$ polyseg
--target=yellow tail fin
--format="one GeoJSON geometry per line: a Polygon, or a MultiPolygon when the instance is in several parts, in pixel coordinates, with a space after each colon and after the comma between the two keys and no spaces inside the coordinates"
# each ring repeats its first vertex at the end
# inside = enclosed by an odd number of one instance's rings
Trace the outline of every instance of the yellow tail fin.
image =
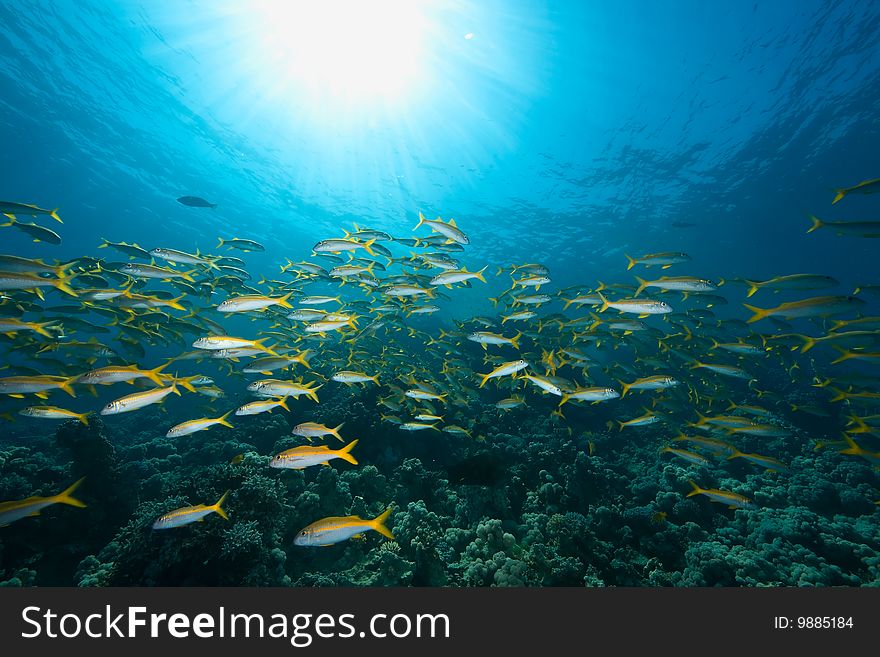
{"type": "Polygon", "coordinates": [[[335,437],[341,441],[343,441],[342,437],[340,436],[339,431],[343,426],[344,422],[339,425],[330,431],[330,434],[335,436],[335,437]]]}
{"type": "Polygon", "coordinates": [[[759,281],[753,281],[746,279],[745,282],[749,285],[749,289],[747,293],[746,297],[749,298],[755,294],[758,290],[761,284],[759,281]]]}
{"type": "Polygon", "coordinates": [[[743,304],[747,309],[754,313],[752,317],[746,321],[749,323],[753,323],[761,320],[767,317],[772,313],[772,309],[763,309],[752,306],[747,304],[743,304]]]}
{"type": "Polygon", "coordinates": [[[837,188],[834,190],[836,194],[832,202],[832,205],[839,201],[847,194],[849,190],[841,188],[837,188]]]}
{"type": "Polygon", "coordinates": [[[63,390],[72,397],[76,397],[76,393],[71,386],[72,383],[76,382],[77,376],[68,378],[66,381],[59,383],[59,388],[63,390]]]}
{"type": "Polygon", "coordinates": [[[222,508],[222,504],[226,499],[230,492],[228,489],[220,498],[211,508],[214,511],[219,515],[226,520],[230,520],[229,519],[226,513],[222,508]]]}
{"type": "Polygon", "coordinates": [[[85,477],[78,480],[62,492],[57,495],[53,498],[56,503],[61,503],[80,508],[84,508],[88,505],[73,497],[72,494],[80,485],[84,481],[85,477]]]}
{"type": "Polygon", "coordinates": [[[60,217],[57,213],[58,212],[58,208],[54,208],[49,214],[51,217],[60,223],[64,223],[63,222],[60,217]]]}
{"type": "Polygon", "coordinates": [[[693,490],[687,494],[687,498],[702,493],[703,491],[693,480],[689,480],[689,484],[690,484],[693,490]]]}
{"type": "Polygon", "coordinates": [[[219,418],[217,418],[217,423],[230,428],[233,428],[233,425],[225,419],[234,411],[229,411],[219,418]]]}
{"type": "Polygon", "coordinates": [[[392,512],[393,508],[389,508],[379,516],[371,521],[370,522],[371,528],[388,538],[394,541],[394,536],[385,524],[392,512]]]}
{"type": "Polygon", "coordinates": [[[808,215],[813,225],[805,233],[810,233],[824,226],[824,223],[817,217],[813,215],[808,215]]]}
{"type": "Polygon", "coordinates": [[[163,382],[159,374],[163,369],[169,365],[173,361],[169,361],[162,365],[156,368],[150,370],[146,370],[142,372],[145,377],[149,379],[155,383],[159,386],[163,385],[163,382]]]}
{"type": "Polygon", "coordinates": [[[278,299],[278,305],[288,309],[292,308],[292,304],[288,303],[288,299],[292,296],[293,292],[292,291],[278,299]]]}
{"type": "Polygon", "coordinates": [[[358,462],[352,454],[350,453],[360,440],[355,439],[337,452],[339,457],[348,462],[354,465],[358,465],[358,462]]]}
{"type": "Polygon", "coordinates": [[[626,254],[624,254],[628,262],[627,270],[630,270],[636,264],[636,260],[626,254]]]}
{"type": "Polygon", "coordinates": [[[643,290],[648,286],[649,282],[637,276],[636,275],[635,279],[639,282],[639,286],[635,292],[634,297],[638,297],[643,290]]]}

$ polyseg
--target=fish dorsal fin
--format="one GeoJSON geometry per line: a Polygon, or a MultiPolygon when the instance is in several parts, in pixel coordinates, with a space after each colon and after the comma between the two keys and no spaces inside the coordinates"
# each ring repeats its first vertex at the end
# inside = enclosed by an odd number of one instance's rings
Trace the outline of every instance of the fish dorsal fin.
{"type": "Polygon", "coordinates": [[[452,218],[450,218],[449,222],[449,226],[450,225],[454,227],[457,227],[455,220],[452,218]]]}

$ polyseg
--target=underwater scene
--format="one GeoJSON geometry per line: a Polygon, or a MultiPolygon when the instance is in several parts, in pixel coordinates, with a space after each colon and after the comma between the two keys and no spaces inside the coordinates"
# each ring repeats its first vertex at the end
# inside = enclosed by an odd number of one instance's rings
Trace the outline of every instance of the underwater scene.
{"type": "Polygon", "coordinates": [[[0,5],[0,220],[0,586],[531,586],[880,586],[880,4],[867,1],[661,2],[190,0],[176,2],[25,0],[0,5]]]}

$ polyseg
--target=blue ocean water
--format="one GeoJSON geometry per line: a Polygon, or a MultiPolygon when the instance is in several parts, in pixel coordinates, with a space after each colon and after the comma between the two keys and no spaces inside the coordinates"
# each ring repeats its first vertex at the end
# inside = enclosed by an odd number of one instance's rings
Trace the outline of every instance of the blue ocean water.
{"type": "MultiPolygon", "coordinates": [[[[871,429],[854,435],[870,454],[879,451],[871,401],[834,402],[815,382],[852,393],[877,391],[876,364],[858,359],[831,368],[837,352],[824,346],[800,355],[798,338],[774,340],[754,385],[724,378],[686,381],[665,410],[665,426],[640,443],[604,423],[636,417],[650,396],[612,410],[575,407],[563,422],[549,416],[557,403],[528,385],[479,393],[472,373],[492,370],[478,346],[459,340],[470,359],[440,372],[454,344],[406,334],[405,325],[435,336],[441,330],[514,332],[496,319],[512,309],[492,304],[512,283],[498,268],[537,262],[549,268],[548,294],[632,286],[637,276],[688,275],[715,281],[728,303],[685,323],[703,345],[677,338],[675,326],[647,319],[664,343],[694,359],[706,358],[713,338],[768,343],[759,336],[833,332],[829,319],[757,324],[750,334],[714,322],[749,319],[744,301],[762,308],[825,294],[858,295],[866,304],[842,319],[877,315],[877,240],[810,229],[810,213],[828,221],[878,221],[878,197],[854,192],[833,206],[834,191],[880,175],[880,6],[869,1],[737,2],[376,2],[374,22],[347,3],[316,15],[306,2],[14,2],[0,6],[0,171],[0,199],[58,209],[63,222],[21,216],[60,233],[62,245],[39,243],[12,227],[0,228],[1,254],[65,261],[86,256],[127,263],[125,255],[97,249],[102,240],[244,258],[253,285],[268,294],[286,261],[315,261],[311,246],[359,226],[404,239],[431,234],[415,227],[419,216],[454,218],[469,240],[460,261],[471,271],[487,266],[488,282],[450,290],[431,318],[408,317],[380,340],[409,354],[395,361],[372,342],[311,347],[331,409],[319,419],[296,399],[296,421],[347,422],[346,440],[360,438],[361,469],[269,473],[265,462],[245,459],[248,476],[227,473],[239,452],[268,457],[291,446],[287,424],[249,425],[225,445],[221,435],[184,447],[153,440],[175,422],[223,414],[234,405],[170,399],[172,422],[150,409],[147,420],[106,421],[96,448],[107,459],[105,495],[87,474],[88,513],[124,497],[127,514],[96,516],[99,527],[70,547],[62,530],[79,531],[74,508],[0,529],[0,580],[45,584],[597,584],[642,585],[877,584],[880,580],[874,462],[838,452],[847,446],[813,450],[814,441],[837,441],[856,415],[871,429]],[[735,511],[686,499],[689,477],[727,491],[727,480],[658,459],[656,451],[701,414],[722,414],[730,403],[768,405],[794,433],[771,444],[752,439],[738,448],[797,463],[788,485],[760,469],[723,466],[724,476],[744,483],[763,511],[735,511]],[[412,362],[435,374],[432,384],[459,400],[454,416],[486,441],[433,432],[404,434],[381,419],[389,389],[332,391],[331,370],[356,361],[359,350],[402,391],[412,362]],[[192,553],[144,530],[150,519],[186,503],[211,503],[230,487],[230,527],[205,528],[209,547],[238,560],[224,581],[191,564],[192,553]],[[394,548],[370,536],[331,555],[304,556],[291,542],[300,528],[324,516],[375,515],[396,503],[394,548]],[[830,291],[762,291],[749,301],[735,279],[766,280],[791,273],[833,276],[840,284],[830,291]],[[678,251],[691,257],[684,267],[627,270],[627,258],[678,251]],[[256,240],[266,250],[248,254],[217,246],[218,238],[256,240]],[[527,394],[528,407],[500,413],[492,404],[510,394],[527,394]],[[186,194],[208,199],[216,208],[189,207],[176,200],[186,194]],[[720,552],[736,547],[743,556],[735,565],[717,565],[720,552]],[[791,415],[791,403],[818,406],[825,415],[791,415]],[[393,46],[382,60],[369,55],[380,43],[393,46]],[[767,547],[782,536],[782,557],[767,547]],[[499,468],[516,473],[499,486],[499,468]],[[382,67],[402,76],[391,85],[382,67]],[[450,378],[476,390],[469,397],[450,378]],[[467,323],[488,316],[495,326],[467,323]]],[[[15,416],[1,427],[2,500],[57,493],[81,474],[58,445],[81,444],[53,425],[15,416]]],[[[599,349],[596,375],[560,370],[559,376],[604,386],[659,372],[656,357],[683,380],[693,369],[647,341],[614,333],[599,349]]],[[[543,332],[562,307],[555,298],[541,332],[523,327],[535,358],[587,338],[543,332]]],[[[152,368],[183,350],[175,340],[152,342],[145,337],[143,358],[127,353],[120,361],[152,368]]],[[[268,323],[212,315],[229,333],[254,338],[276,329],[268,323]]],[[[19,360],[10,337],[3,353],[9,373],[78,374],[19,360]]],[[[191,367],[186,375],[211,374],[235,403],[247,401],[240,379],[191,367]]],[[[118,336],[109,315],[90,315],[111,333],[68,332],[67,339],[111,341],[118,336]]],[[[348,295],[334,282],[311,285],[308,294],[348,295]]],[[[228,293],[217,289],[187,310],[216,306],[228,293]]],[[[855,349],[876,352],[876,332],[855,349]]],[[[206,549],[194,532],[185,539],[200,554],[206,549]]],[[[396,246],[393,255],[405,258],[419,247],[396,246]]],[[[22,404],[9,398],[1,410],[15,413],[22,404]]],[[[66,396],[55,391],[47,403],[63,405],[66,396]]],[[[92,459],[84,446],[72,461],[92,459]]],[[[49,291],[56,306],[71,300],[49,291]]]]}

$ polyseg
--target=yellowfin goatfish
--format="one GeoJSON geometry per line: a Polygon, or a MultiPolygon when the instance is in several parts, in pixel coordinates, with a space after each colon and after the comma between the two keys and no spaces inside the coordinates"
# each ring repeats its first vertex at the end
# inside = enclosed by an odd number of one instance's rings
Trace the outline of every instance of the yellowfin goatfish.
{"type": "Polygon", "coordinates": [[[300,531],[294,539],[294,545],[303,546],[329,546],[360,535],[371,529],[392,540],[395,538],[385,524],[393,511],[389,508],[373,520],[363,519],[358,516],[338,517],[329,517],[315,522],[300,531]]]}
{"type": "Polygon", "coordinates": [[[339,371],[331,376],[331,380],[347,384],[364,383],[370,381],[378,385],[379,384],[378,375],[370,376],[364,373],[348,371],[339,371]]]}
{"type": "Polygon", "coordinates": [[[48,375],[41,375],[37,376],[16,376],[0,378],[0,393],[15,396],[21,396],[25,394],[36,394],[44,397],[48,391],[57,389],[63,390],[72,397],[77,396],[70,385],[76,381],[76,377],[68,377],[48,375]]]}
{"type": "Polygon", "coordinates": [[[517,360],[504,363],[500,365],[491,372],[484,375],[480,375],[482,378],[479,388],[485,387],[486,382],[490,379],[508,375],[513,375],[529,366],[528,362],[524,360],[517,360]]]}
{"type": "Polygon", "coordinates": [[[326,435],[332,435],[341,441],[343,441],[339,431],[345,423],[341,423],[336,428],[329,428],[321,424],[310,422],[305,422],[293,427],[291,434],[309,438],[318,437],[322,437],[326,435]]]}
{"type": "Polygon", "coordinates": [[[288,469],[302,469],[316,465],[329,465],[329,461],[335,459],[342,459],[354,465],[358,465],[358,462],[350,452],[358,443],[357,439],[338,450],[331,450],[326,446],[300,446],[285,451],[275,456],[269,463],[270,467],[288,469]]]}
{"type": "Polygon", "coordinates": [[[275,400],[261,400],[248,403],[235,410],[235,416],[255,415],[265,412],[271,412],[275,408],[280,406],[289,412],[290,410],[286,403],[286,398],[275,400]]]}
{"type": "Polygon", "coordinates": [[[55,496],[43,497],[33,496],[22,500],[5,502],[0,503],[0,527],[4,527],[22,518],[38,516],[43,509],[49,506],[60,503],[80,508],[86,508],[85,504],[79,500],[72,497],[73,493],[85,479],[81,478],[64,491],[55,496]]]}
{"type": "Polygon", "coordinates": [[[638,258],[633,258],[627,255],[625,255],[628,262],[627,271],[637,264],[647,266],[660,265],[663,270],[673,265],[685,262],[692,260],[686,253],[672,253],[666,252],[664,253],[649,254],[638,258]]]}
{"type": "Polygon", "coordinates": [[[47,215],[51,217],[60,223],[63,223],[58,213],[58,207],[50,210],[42,208],[36,205],[7,201],[0,201],[0,213],[10,218],[14,218],[18,215],[26,215],[30,216],[47,215]]]}
{"type": "Polygon", "coordinates": [[[68,295],[76,297],[77,293],[68,284],[72,276],[61,275],[57,278],[45,278],[28,273],[0,272],[0,291],[9,290],[35,290],[41,287],[52,286],[68,295]]]}
{"type": "Polygon", "coordinates": [[[488,332],[476,332],[467,336],[467,339],[482,345],[483,349],[487,349],[487,345],[509,345],[517,349],[519,348],[519,340],[523,333],[520,333],[510,338],[505,337],[501,335],[488,332]]]}
{"type": "Polygon", "coordinates": [[[441,234],[453,242],[464,245],[469,245],[469,239],[457,226],[454,219],[450,219],[448,223],[442,221],[439,217],[435,220],[427,220],[421,212],[419,214],[419,221],[414,230],[425,224],[432,230],[441,234]]]}
{"type": "Polygon", "coordinates": [[[215,425],[220,425],[232,428],[233,425],[225,419],[233,412],[230,411],[218,418],[204,418],[187,421],[173,427],[166,433],[166,437],[179,437],[207,429],[215,425]]]}
{"type": "Polygon", "coordinates": [[[32,238],[34,242],[45,242],[50,244],[59,245],[62,243],[62,239],[56,232],[33,223],[27,223],[21,222],[13,217],[6,223],[0,224],[3,227],[13,226],[18,229],[27,234],[32,238]]]}
{"type": "Polygon", "coordinates": [[[749,498],[733,492],[716,489],[703,489],[693,481],[689,480],[693,490],[687,494],[687,497],[698,495],[703,495],[709,498],[713,502],[725,504],[730,508],[753,509],[758,508],[749,498]]]}
{"type": "Polygon", "coordinates": [[[292,381],[272,379],[266,379],[251,383],[247,386],[247,390],[262,396],[275,397],[281,397],[290,396],[297,397],[301,395],[305,395],[317,402],[319,401],[316,392],[322,385],[311,387],[307,385],[292,381]]]}
{"type": "Polygon", "coordinates": [[[156,530],[161,529],[168,529],[183,526],[195,522],[202,522],[204,518],[212,513],[216,513],[226,520],[229,519],[222,506],[230,491],[227,490],[214,505],[202,505],[183,507],[162,515],[153,523],[152,528],[156,530]]]}
{"type": "Polygon", "coordinates": [[[673,308],[663,301],[649,300],[625,299],[614,302],[610,302],[600,293],[598,294],[603,304],[598,312],[603,312],[609,308],[612,308],[621,312],[640,315],[660,314],[664,314],[673,312],[673,308]]]}
{"type": "Polygon", "coordinates": [[[250,348],[256,349],[274,356],[279,355],[271,349],[263,345],[265,338],[260,340],[251,340],[229,336],[208,336],[197,339],[192,345],[195,349],[212,350],[250,348]]]}
{"type": "Polygon", "coordinates": [[[705,465],[709,464],[709,460],[699,454],[685,450],[677,449],[666,446],[659,451],[662,453],[670,453],[692,464],[699,465],[705,465]]]}
{"type": "Polygon", "coordinates": [[[221,312],[228,313],[244,312],[264,309],[271,306],[276,305],[286,308],[293,308],[287,301],[293,293],[291,292],[283,296],[276,298],[260,295],[246,295],[235,297],[228,299],[217,306],[217,310],[221,312]]]}
{"type": "Polygon", "coordinates": [[[880,237],[880,221],[822,221],[817,217],[810,215],[812,226],[805,232],[810,233],[820,228],[827,227],[838,235],[846,235],[870,238],[875,238],[880,237]]]}
{"type": "Polygon", "coordinates": [[[376,255],[372,248],[371,248],[376,239],[371,239],[364,242],[360,242],[352,239],[329,239],[318,242],[313,248],[313,251],[317,253],[338,253],[344,251],[353,251],[359,249],[364,249],[371,255],[376,255]]]}
{"type": "Polygon", "coordinates": [[[19,414],[28,417],[46,419],[77,419],[83,424],[88,425],[87,416],[90,412],[82,413],[77,413],[73,411],[51,406],[32,406],[20,410],[19,414]]]}
{"type": "Polygon", "coordinates": [[[156,403],[162,402],[169,394],[173,393],[179,395],[181,394],[174,383],[170,387],[158,388],[125,396],[109,403],[100,411],[100,415],[106,415],[117,414],[134,411],[156,403]]]}
{"type": "Polygon", "coordinates": [[[159,373],[170,363],[166,363],[158,367],[150,370],[141,370],[134,366],[109,366],[90,371],[77,377],[76,382],[91,385],[107,385],[119,382],[130,382],[139,378],[148,378],[159,386],[163,385],[163,381],[159,373]]]}
{"type": "Polygon", "coordinates": [[[844,188],[837,188],[834,190],[836,194],[831,204],[834,204],[841,200],[845,195],[854,192],[865,194],[871,194],[880,192],[880,178],[862,181],[853,186],[844,188]]]}
{"type": "Polygon", "coordinates": [[[689,292],[707,292],[716,290],[717,286],[709,280],[690,277],[663,277],[653,281],[648,281],[636,276],[639,286],[633,296],[638,297],[641,292],[646,288],[656,288],[662,291],[671,290],[689,292]]]}
{"type": "Polygon", "coordinates": [[[571,400],[578,400],[595,402],[599,402],[619,398],[621,395],[615,389],[604,387],[590,387],[588,388],[579,388],[574,390],[570,393],[564,393],[560,401],[559,406],[571,400]]]}
{"type": "MultiPolygon", "coordinates": [[[[0,318],[0,333],[12,334],[21,331],[32,331],[48,338],[53,338],[53,335],[46,329],[53,328],[54,322],[39,323],[35,322],[24,322],[15,318],[0,318]]],[[[59,331],[62,329],[59,327],[54,327],[59,331]]]]}
{"type": "Polygon", "coordinates": [[[650,412],[646,412],[644,415],[625,421],[618,420],[619,428],[621,431],[625,428],[632,426],[633,427],[638,427],[653,424],[660,421],[660,418],[656,415],[650,412]]]}
{"type": "Polygon", "coordinates": [[[469,272],[466,270],[452,270],[446,271],[434,277],[430,280],[429,284],[433,286],[450,285],[454,283],[463,282],[472,279],[477,279],[485,283],[486,281],[483,274],[488,265],[475,272],[469,272]]]}
{"type": "Polygon", "coordinates": [[[755,314],[746,323],[753,323],[768,317],[780,317],[787,319],[806,317],[828,316],[857,309],[866,303],[862,299],[852,296],[823,296],[792,302],[783,303],[774,308],[762,309],[746,304],[742,304],[755,314]]]}
{"type": "Polygon", "coordinates": [[[679,385],[679,381],[672,377],[667,375],[657,375],[637,379],[630,384],[620,381],[622,388],[621,398],[625,396],[630,389],[635,390],[661,390],[670,388],[679,385]]]}
{"type": "Polygon", "coordinates": [[[257,251],[265,251],[265,247],[261,244],[255,241],[247,239],[235,238],[225,240],[221,238],[218,238],[217,248],[225,246],[228,248],[235,248],[246,252],[257,251]]]}

